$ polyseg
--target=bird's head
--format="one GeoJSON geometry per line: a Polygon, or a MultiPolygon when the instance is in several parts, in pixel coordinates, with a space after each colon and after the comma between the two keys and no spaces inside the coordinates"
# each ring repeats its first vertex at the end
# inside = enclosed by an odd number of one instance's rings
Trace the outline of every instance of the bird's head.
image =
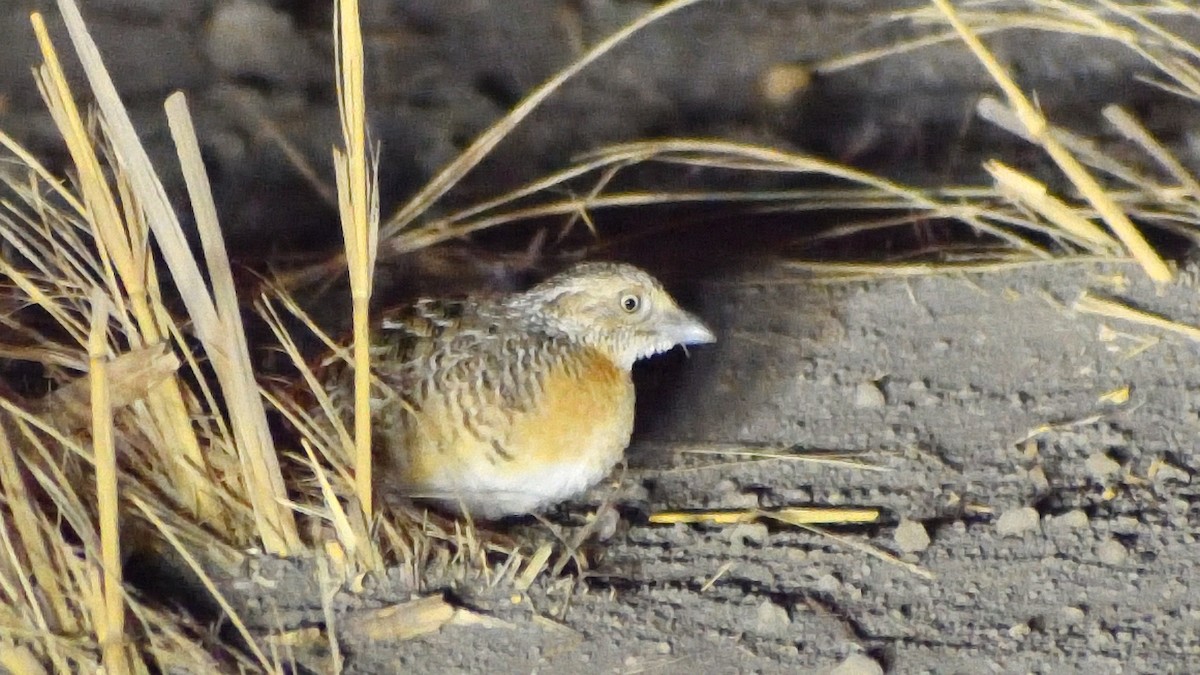
{"type": "Polygon", "coordinates": [[[523,309],[536,311],[550,327],[582,341],[609,354],[616,363],[628,369],[635,361],[670,349],[677,345],[690,345],[716,342],[715,335],[698,318],[680,308],[658,281],[642,270],[631,265],[607,263],[584,263],[575,266],[514,297],[512,301],[523,309]]]}

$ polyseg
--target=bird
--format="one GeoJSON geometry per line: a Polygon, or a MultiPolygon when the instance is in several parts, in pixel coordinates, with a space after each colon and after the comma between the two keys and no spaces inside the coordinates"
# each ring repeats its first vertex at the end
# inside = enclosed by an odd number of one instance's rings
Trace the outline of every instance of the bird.
{"type": "Polygon", "coordinates": [[[637,267],[624,263],[582,262],[522,292],[450,299],[423,299],[384,319],[373,342],[373,380],[381,391],[374,397],[372,418],[376,492],[429,502],[448,511],[486,521],[537,513],[580,494],[601,481],[622,459],[633,431],[635,391],[631,373],[634,362],[677,347],[716,342],[716,336],[698,317],[682,309],[656,278],[637,267]]]}

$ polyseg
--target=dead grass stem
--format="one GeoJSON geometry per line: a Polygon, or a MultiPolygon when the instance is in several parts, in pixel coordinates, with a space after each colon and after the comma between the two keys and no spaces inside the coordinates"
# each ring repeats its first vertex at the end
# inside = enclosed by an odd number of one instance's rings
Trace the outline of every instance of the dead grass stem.
{"type": "MultiPolygon", "coordinates": [[[[0,204],[0,239],[15,256],[0,263],[14,299],[43,311],[52,328],[23,326],[19,317],[3,317],[4,325],[36,346],[0,345],[0,356],[40,360],[60,386],[58,397],[36,402],[0,398],[0,668],[28,672],[213,670],[218,667],[182,618],[145,606],[126,591],[120,562],[134,524],[148,523],[203,583],[248,645],[239,666],[277,672],[292,651],[262,642],[212,580],[211,565],[235,563],[248,546],[284,556],[319,548],[323,590],[394,560],[419,588],[431,559],[527,590],[544,572],[563,568],[571,551],[552,564],[553,547],[543,546],[528,556],[512,550],[497,568],[486,557],[499,550],[468,521],[448,525],[417,514],[376,514],[370,454],[371,360],[368,310],[380,242],[388,255],[409,252],[520,220],[560,215],[567,229],[601,209],[684,203],[736,205],[757,213],[839,208],[875,212],[879,218],[812,235],[815,241],[938,218],[964,223],[996,245],[987,256],[947,262],[839,264],[792,261],[795,270],[825,279],[1000,271],[1027,265],[1134,261],[1156,282],[1170,281],[1173,272],[1138,232],[1134,220],[1158,221],[1200,241],[1200,181],[1130,112],[1110,107],[1104,117],[1163,174],[1154,179],[1048,120],[979,38],[1018,28],[1083,35],[1121,43],[1159,70],[1158,87],[1200,103],[1200,49],[1173,28],[1171,19],[1200,12],[1180,2],[1117,3],[1034,0],[1035,11],[1005,12],[936,0],[928,7],[891,13],[880,21],[925,24],[933,32],[912,40],[824,61],[814,69],[825,73],[959,39],[977,56],[1005,96],[981,103],[980,116],[1040,146],[1071,183],[1074,194],[1054,194],[1040,178],[996,160],[986,163],[995,185],[919,189],[811,155],[715,139],[674,139],[615,144],[510,192],[439,217],[428,216],[431,207],[565,82],[642,29],[699,0],[668,1],[611,35],[534,91],[478,138],[381,227],[377,155],[366,126],[364,51],[356,0],[337,0],[335,38],[342,143],[332,152],[353,306],[354,344],[346,351],[321,332],[286,292],[269,286],[255,303],[316,404],[257,381],[227,253],[186,98],[174,93],[164,106],[200,237],[203,259],[198,261],[73,0],[57,1],[97,110],[89,116],[77,102],[43,18],[31,19],[42,62],[34,76],[69,156],[73,181],[55,175],[12,138],[0,132],[0,146],[16,161],[0,170],[10,198],[0,204]],[[830,189],[686,192],[613,190],[618,174],[645,162],[672,168],[792,177],[820,174],[843,183],[830,189]],[[354,371],[354,424],[348,430],[318,371],[305,362],[283,319],[296,317],[354,371]],[[283,447],[266,426],[269,405],[298,430],[297,447],[283,447]],[[187,317],[173,316],[161,296],[168,280],[183,301],[187,317]],[[152,242],[161,251],[166,277],[151,253],[152,242]],[[299,522],[313,523],[311,539],[302,538],[299,522]]],[[[486,621],[435,596],[333,626],[332,595],[323,595],[335,670],[340,663],[339,633],[417,635],[452,622],[486,621]],[[391,616],[416,609],[416,620],[396,631],[391,616]]],[[[810,527],[812,522],[868,522],[879,515],[874,509],[658,513],[670,521],[770,519],[814,531],[927,577],[926,571],[859,542],[810,527]]],[[[1200,329],[1086,293],[1073,308],[1200,340],[1200,329]]],[[[727,446],[691,449],[747,462],[799,459],[780,449],[727,446]]],[[[842,457],[812,459],[854,469],[873,468],[842,457]]]]}

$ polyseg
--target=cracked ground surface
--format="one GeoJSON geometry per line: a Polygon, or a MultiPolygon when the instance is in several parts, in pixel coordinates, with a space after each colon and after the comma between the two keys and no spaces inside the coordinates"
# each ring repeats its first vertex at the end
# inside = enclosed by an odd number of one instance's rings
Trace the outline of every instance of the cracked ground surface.
{"type": "MultiPolygon", "coordinates": [[[[778,270],[696,281],[693,306],[718,328],[721,343],[642,374],[644,408],[621,498],[635,503],[585,580],[544,579],[523,594],[481,583],[449,583],[454,599],[503,620],[503,626],[451,626],[415,640],[346,645],[348,673],[392,672],[398,667],[429,672],[831,672],[1049,672],[1185,672],[1200,668],[1200,591],[1194,591],[1197,488],[1200,370],[1192,367],[1197,346],[1183,337],[1070,309],[1085,289],[1188,324],[1200,324],[1191,275],[1164,289],[1154,289],[1133,266],[1053,263],[988,272],[815,283],[778,270]],[[931,579],[818,534],[778,526],[651,526],[637,520],[638,510],[806,505],[876,505],[888,514],[888,524],[842,531],[844,538],[887,550],[931,573],[931,579]],[[739,461],[671,452],[694,442],[766,443],[856,453],[889,470],[876,472],[791,460],[739,461]]],[[[409,598],[402,581],[380,580],[363,595],[338,599],[346,612],[409,598]]],[[[303,584],[282,584],[296,589],[298,611],[283,623],[321,620],[303,584]]],[[[276,589],[272,604],[288,605],[276,589]]]]}

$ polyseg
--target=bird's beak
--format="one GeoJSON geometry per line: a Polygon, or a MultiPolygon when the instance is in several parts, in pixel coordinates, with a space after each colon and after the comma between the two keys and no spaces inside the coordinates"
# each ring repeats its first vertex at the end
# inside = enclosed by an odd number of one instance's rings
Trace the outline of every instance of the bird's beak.
{"type": "Polygon", "coordinates": [[[699,319],[693,315],[683,310],[678,310],[671,319],[667,332],[672,337],[675,344],[685,345],[692,345],[716,343],[716,335],[699,319]]]}

